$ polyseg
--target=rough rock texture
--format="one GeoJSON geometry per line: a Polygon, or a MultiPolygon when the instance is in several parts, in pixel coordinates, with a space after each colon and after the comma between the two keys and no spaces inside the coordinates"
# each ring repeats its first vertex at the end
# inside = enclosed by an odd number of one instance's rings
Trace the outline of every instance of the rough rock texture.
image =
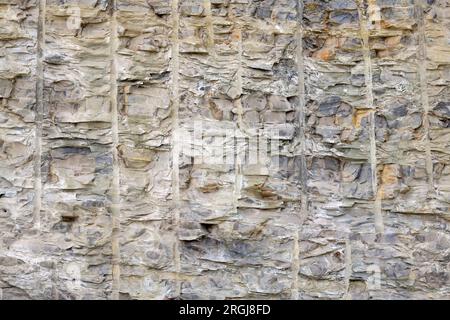
{"type": "Polygon", "coordinates": [[[446,0],[0,0],[0,296],[4,299],[232,299],[343,299],[450,298],[450,2],[446,0]],[[252,163],[255,153],[263,160],[252,163]]]}

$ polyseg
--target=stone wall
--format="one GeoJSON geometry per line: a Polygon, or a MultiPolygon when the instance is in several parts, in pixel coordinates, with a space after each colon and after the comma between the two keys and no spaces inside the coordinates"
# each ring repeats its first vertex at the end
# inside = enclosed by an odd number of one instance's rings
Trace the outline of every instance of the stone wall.
{"type": "Polygon", "coordinates": [[[384,299],[450,298],[450,40],[450,2],[446,0],[0,0],[0,297],[6,299],[384,299]]]}

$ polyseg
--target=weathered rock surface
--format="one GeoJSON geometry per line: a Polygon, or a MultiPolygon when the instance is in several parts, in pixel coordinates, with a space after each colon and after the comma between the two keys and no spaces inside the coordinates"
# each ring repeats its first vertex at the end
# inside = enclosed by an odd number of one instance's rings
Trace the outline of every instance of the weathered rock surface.
{"type": "Polygon", "coordinates": [[[450,2],[443,0],[21,0],[0,0],[0,296],[4,299],[349,299],[450,299],[450,2]],[[256,153],[263,161],[251,162],[256,153]]]}

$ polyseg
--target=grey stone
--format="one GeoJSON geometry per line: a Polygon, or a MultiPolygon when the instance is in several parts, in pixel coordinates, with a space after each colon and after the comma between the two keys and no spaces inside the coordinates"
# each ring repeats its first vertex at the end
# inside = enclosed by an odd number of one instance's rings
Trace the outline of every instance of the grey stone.
{"type": "Polygon", "coordinates": [[[59,0],[33,1],[0,0],[0,296],[4,299],[447,299],[450,294],[449,260],[450,138],[450,69],[448,31],[449,1],[389,0],[367,1],[341,0],[177,0],[167,0],[115,0],[81,0],[59,0]]]}

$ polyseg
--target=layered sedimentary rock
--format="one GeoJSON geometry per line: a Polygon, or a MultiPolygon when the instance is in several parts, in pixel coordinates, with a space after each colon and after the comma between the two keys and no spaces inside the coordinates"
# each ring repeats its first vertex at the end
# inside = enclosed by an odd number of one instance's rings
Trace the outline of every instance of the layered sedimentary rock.
{"type": "Polygon", "coordinates": [[[5,299],[386,299],[449,298],[450,118],[450,2],[441,0],[0,0],[0,296],[5,299]]]}

